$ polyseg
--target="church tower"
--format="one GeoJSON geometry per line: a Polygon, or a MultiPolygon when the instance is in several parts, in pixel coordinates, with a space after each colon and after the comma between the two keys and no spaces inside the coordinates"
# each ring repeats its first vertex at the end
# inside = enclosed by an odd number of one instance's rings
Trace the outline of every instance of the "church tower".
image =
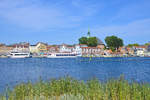
{"type": "Polygon", "coordinates": [[[91,34],[89,29],[88,28],[87,38],[90,38],[91,34]]]}

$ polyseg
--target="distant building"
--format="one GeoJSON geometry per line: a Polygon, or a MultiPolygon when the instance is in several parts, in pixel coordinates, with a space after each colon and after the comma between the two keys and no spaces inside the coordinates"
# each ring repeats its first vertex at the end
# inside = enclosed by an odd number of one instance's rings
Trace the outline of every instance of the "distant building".
{"type": "MultiPolygon", "coordinates": [[[[81,54],[82,52],[81,45],[77,45],[79,44],[74,45],[70,45],[62,44],[59,48],[59,52],[65,52],[72,53],[81,54]]],[[[82,45],[82,46],[86,46],[84,45],[82,45]]]]}
{"type": "Polygon", "coordinates": [[[39,42],[35,45],[30,45],[29,48],[31,53],[36,53],[40,55],[45,54],[43,53],[47,53],[47,46],[49,46],[45,43],[39,42]]]}
{"type": "Polygon", "coordinates": [[[92,55],[95,56],[100,56],[104,54],[104,49],[97,47],[81,47],[82,51],[82,55],[85,56],[83,55],[88,56],[92,55]]]}
{"type": "Polygon", "coordinates": [[[129,54],[128,53],[128,48],[124,46],[122,47],[120,47],[119,50],[120,54],[125,55],[129,54]]]}
{"type": "Polygon", "coordinates": [[[145,56],[146,50],[147,50],[147,46],[135,46],[137,56],[145,56]]]}
{"type": "Polygon", "coordinates": [[[74,51],[77,55],[78,54],[82,55],[82,50],[81,45],[78,44],[74,46],[74,51]]]}
{"type": "Polygon", "coordinates": [[[105,47],[105,45],[103,44],[99,44],[98,43],[97,48],[104,49],[105,47]]]}
{"type": "Polygon", "coordinates": [[[0,55],[8,55],[13,49],[13,47],[11,46],[7,46],[4,44],[2,45],[0,45],[0,55]]]}
{"type": "Polygon", "coordinates": [[[112,50],[106,50],[108,49],[104,50],[104,56],[111,56],[113,54],[112,50]]]}
{"type": "Polygon", "coordinates": [[[62,44],[61,46],[60,44],[59,51],[60,52],[73,52],[74,51],[74,47],[73,46],[65,45],[67,44],[62,44]]]}
{"type": "Polygon", "coordinates": [[[13,51],[20,52],[31,52],[29,50],[29,46],[30,44],[25,42],[21,42],[21,43],[14,44],[12,45],[13,49],[13,51]]]}
{"type": "Polygon", "coordinates": [[[36,45],[30,45],[29,47],[30,53],[38,53],[38,50],[36,45]]]}
{"type": "Polygon", "coordinates": [[[55,45],[56,46],[50,45],[46,47],[48,48],[47,49],[48,53],[58,53],[59,51],[59,46],[55,45]]]}
{"type": "Polygon", "coordinates": [[[150,45],[147,46],[147,51],[150,52],[150,45]]]}
{"type": "Polygon", "coordinates": [[[136,52],[135,48],[131,47],[127,47],[128,53],[130,56],[135,56],[136,54],[136,52]]]}

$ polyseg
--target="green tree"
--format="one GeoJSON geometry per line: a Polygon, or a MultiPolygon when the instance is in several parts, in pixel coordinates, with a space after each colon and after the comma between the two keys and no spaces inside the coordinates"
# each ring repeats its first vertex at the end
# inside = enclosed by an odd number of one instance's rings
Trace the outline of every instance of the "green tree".
{"type": "Polygon", "coordinates": [[[128,47],[139,46],[139,44],[137,43],[133,43],[135,44],[128,44],[128,47]]]}
{"type": "Polygon", "coordinates": [[[150,45],[150,43],[146,43],[143,45],[148,46],[150,45]]]}
{"type": "Polygon", "coordinates": [[[107,45],[108,48],[109,46],[109,50],[110,48],[113,52],[114,51],[117,49],[117,51],[119,47],[123,46],[123,40],[122,39],[117,37],[118,36],[107,36],[105,39],[105,41],[107,45]]]}
{"type": "Polygon", "coordinates": [[[96,47],[98,45],[98,41],[96,37],[89,37],[87,43],[88,46],[91,47],[96,47]]]}
{"type": "Polygon", "coordinates": [[[83,37],[79,38],[79,44],[87,44],[88,38],[86,37],[83,37]]]}

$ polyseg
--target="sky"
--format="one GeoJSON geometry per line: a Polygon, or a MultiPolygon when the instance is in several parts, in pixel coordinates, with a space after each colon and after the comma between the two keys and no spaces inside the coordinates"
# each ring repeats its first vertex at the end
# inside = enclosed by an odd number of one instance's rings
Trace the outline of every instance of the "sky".
{"type": "Polygon", "coordinates": [[[69,44],[74,44],[78,43],[78,39],[82,36],[86,36],[89,29],[92,36],[96,36],[104,42],[106,36],[116,35],[124,40],[124,44],[135,43],[143,44],[150,41],[150,10],[149,12],[150,6],[150,0],[0,0],[0,43],[11,44],[21,42],[30,42],[31,44],[35,44],[38,42],[44,42],[50,44],[60,44],[64,43],[69,44]]]}

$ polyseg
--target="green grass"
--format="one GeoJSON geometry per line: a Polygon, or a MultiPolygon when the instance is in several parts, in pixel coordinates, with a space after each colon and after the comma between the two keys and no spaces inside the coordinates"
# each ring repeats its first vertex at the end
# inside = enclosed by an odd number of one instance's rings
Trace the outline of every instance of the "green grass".
{"type": "MultiPolygon", "coordinates": [[[[40,80],[34,84],[30,82],[26,83],[22,83],[14,87],[14,89],[12,90],[7,89],[8,100],[150,100],[150,84],[143,84],[135,82],[133,82],[129,83],[128,81],[121,77],[118,79],[111,79],[104,83],[102,82],[100,82],[96,79],[90,80],[86,82],[82,81],[79,81],[69,77],[64,77],[66,78],[54,79],[46,82],[41,80],[40,80]]],[[[6,100],[6,93],[5,93],[1,95],[0,96],[0,100],[6,100]]]]}

